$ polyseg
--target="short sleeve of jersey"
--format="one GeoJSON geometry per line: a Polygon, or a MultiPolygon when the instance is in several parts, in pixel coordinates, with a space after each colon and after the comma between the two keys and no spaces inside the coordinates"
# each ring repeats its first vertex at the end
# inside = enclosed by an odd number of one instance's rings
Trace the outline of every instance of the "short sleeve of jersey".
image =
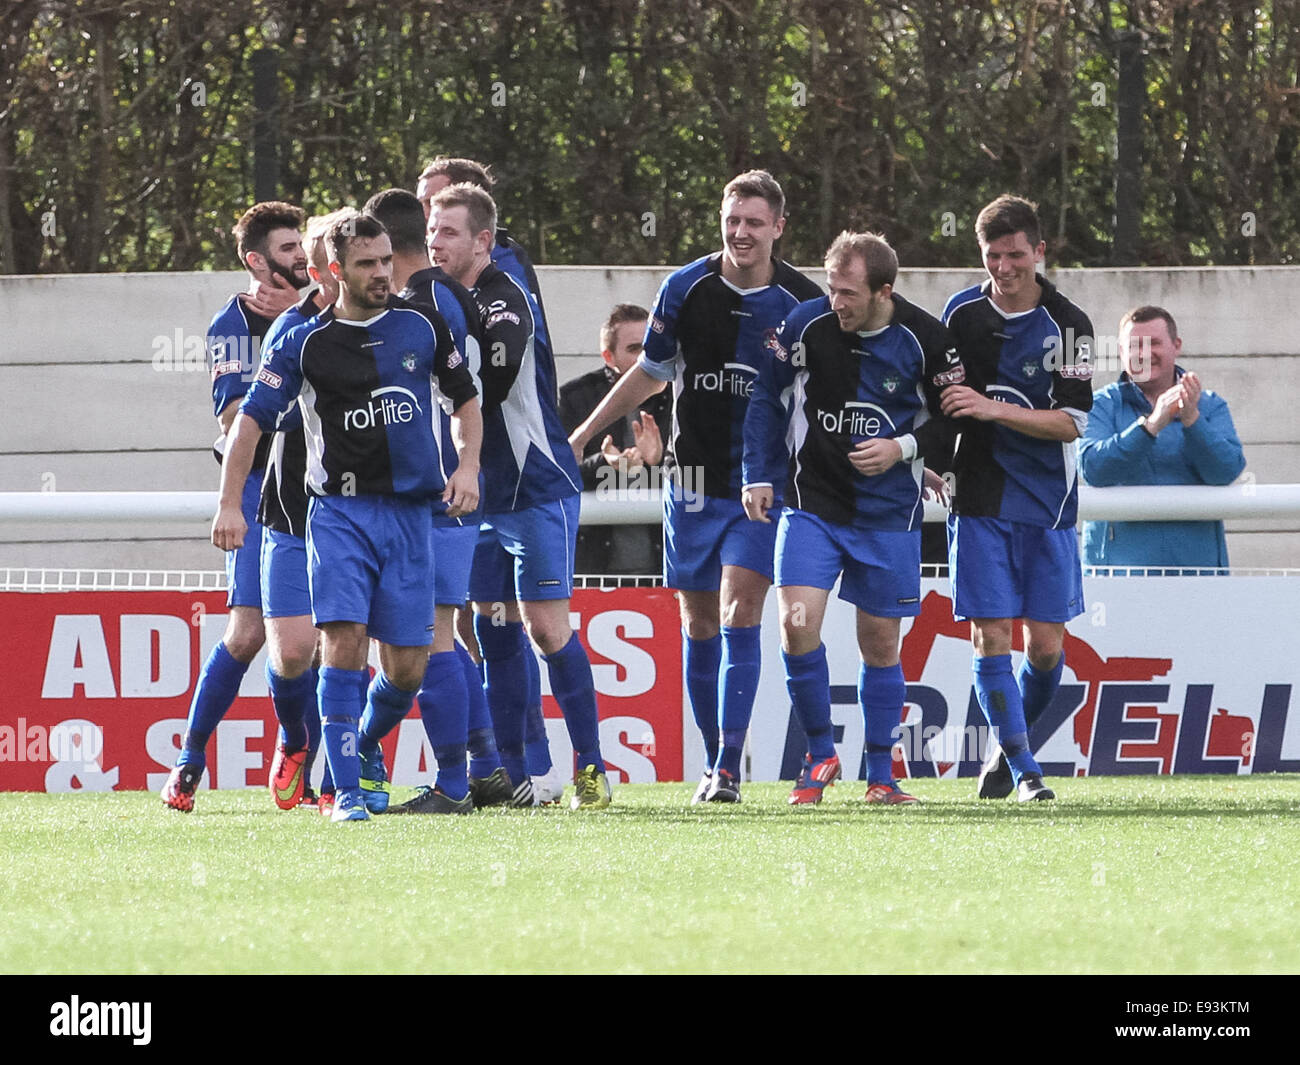
{"type": "Polygon", "coordinates": [[[797,305],[779,328],[770,347],[772,358],[761,362],[743,425],[745,442],[742,477],[745,484],[771,484],[777,496],[783,493],[785,468],[789,458],[786,430],[789,414],[785,396],[797,376],[796,365],[803,365],[801,337],[805,328],[826,301],[818,299],[797,305]]]}
{"type": "Polygon", "coordinates": [[[1052,370],[1053,378],[1052,409],[1067,409],[1087,413],[1092,409],[1093,395],[1091,381],[1093,369],[1093,326],[1087,314],[1068,300],[1059,296],[1049,310],[1061,329],[1063,336],[1061,354],[1052,370]]]}
{"type": "Polygon", "coordinates": [[[212,381],[212,392],[214,415],[219,416],[226,407],[239,400],[249,391],[258,355],[257,342],[250,332],[249,325],[237,295],[212,320],[206,338],[206,344],[212,381]]]}
{"type": "Polygon", "coordinates": [[[263,432],[274,432],[279,426],[281,417],[298,397],[302,387],[301,353],[303,344],[308,336],[319,326],[315,320],[296,327],[278,341],[265,355],[251,387],[240,406],[240,412],[252,418],[263,432]]]}
{"type": "Polygon", "coordinates": [[[679,283],[680,271],[669,276],[660,286],[648,324],[638,364],[648,375],[657,380],[670,381],[676,376],[676,361],[677,356],[676,323],[682,300],[682,287],[679,283]]]}
{"type": "Polygon", "coordinates": [[[437,346],[435,372],[440,390],[451,403],[453,411],[479,394],[464,356],[457,346],[446,323],[438,313],[428,308],[420,307],[420,311],[428,317],[434,329],[437,346]]]}

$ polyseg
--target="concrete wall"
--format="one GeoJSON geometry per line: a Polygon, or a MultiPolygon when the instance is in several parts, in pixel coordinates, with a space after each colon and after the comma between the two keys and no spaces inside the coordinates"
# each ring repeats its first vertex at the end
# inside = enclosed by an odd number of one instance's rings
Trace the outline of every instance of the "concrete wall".
{"type": "MultiPolygon", "coordinates": [[[[218,470],[209,448],[218,431],[212,416],[208,376],[193,358],[187,369],[183,353],[196,351],[214,311],[246,281],[240,273],[0,277],[0,491],[71,490],[214,490],[218,470]]],[[[1300,483],[1300,421],[1291,398],[1300,393],[1300,337],[1289,325],[1289,303],[1300,291],[1300,267],[1055,271],[1054,282],[1091,315],[1100,341],[1113,334],[1122,311],[1140,303],[1158,303],[1174,312],[1185,340],[1185,362],[1229,400],[1252,474],[1259,483],[1300,483]]],[[[221,569],[222,559],[200,527],[59,527],[0,525],[0,567],[109,567],[119,569],[221,569]]],[[[651,304],[666,267],[541,267],[539,273],[554,340],[561,383],[595,366],[600,322],[615,302],[651,304]]],[[[1300,566],[1300,520],[1231,522],[1229,540],[1232,561],[1239,566],[1300,566]]],[[[978,271],[904,270],[898,290],[936,314],[951,293],[980,279],[978,271]]],[[[1097,374],[1098,388],[1114,379],[1112,371],[1097,374]]]]}

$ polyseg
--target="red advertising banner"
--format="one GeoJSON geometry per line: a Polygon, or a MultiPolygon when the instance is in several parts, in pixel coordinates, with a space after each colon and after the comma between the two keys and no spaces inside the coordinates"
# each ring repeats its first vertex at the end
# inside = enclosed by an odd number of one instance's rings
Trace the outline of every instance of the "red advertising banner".
{"type": "MultiPolygon", "coordinates": [[[[0,696],[0,790],[51,791],[160,789],[178,752],[195,680],[226,624],[225,593],[170,591],[106,591],[54,593],[0,593],[0,635],[10,663],[0,696]]],[[[657,589],[577,590],[572,601],[574,623],[591,657],[601,723],[601,739],[612,782],[682,779],[682,692],[680,626],[673,593],[657,589]]],[[[236,700],[208,744],[206,785],[222,788],[266,787],[276,728],[260,655],[250,668],[236,700]]],[[[425,783],[436,766],[415,710],[385,742],[385,754],[395,785],[425,783]]],[[[572,756],[557,705],[547,696],[543,699],[555,762],[564,769],[572,756]]]]}

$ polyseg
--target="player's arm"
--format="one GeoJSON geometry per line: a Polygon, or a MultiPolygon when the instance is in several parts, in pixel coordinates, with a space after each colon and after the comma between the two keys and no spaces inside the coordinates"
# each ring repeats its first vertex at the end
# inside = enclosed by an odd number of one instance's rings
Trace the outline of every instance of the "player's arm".
{"type": "Polygon", "coordinates": [[[1075,416],[1066,410],[1036,410],[994,400],[965,385],[958,385],[946,390],[942,398],[942,412],[951,419],[969,417],[978,421],[995,423],[1037,439],[1070,442],[1080,437],[1075,416]]]}
{"type": "Polygon", "coordinates": [[[433,325],[437,350],[434,366],[439,390],[452,403],[451,431],[458,458],[457,468],[448,478],[442,498],[448,504],[447,515],[454,518],[473,512],[478,507],[479,491],[480,452],[483,433],[482,418],[474,379],[467,362],[457,348],[445,321],[432,309],[427,312],[433,325]]]}
{"type": "Polygon", "coordinates": [[[570,434],[569,441],[575,453],[575,457],[581,462],[588,443],[600,432],[615,421],[624,417],[662,389],[665,378],[656,377],[639,362],[633,368],[622,374],[612,389],[586,418],[570,434]]]}
{"type": "Polygon", "coordinates": [[[921,344],[921,385],[926,407],[914,417],[911,431],[892,438],[878,438],[861,442],[849,452],[850,462],[858,472],[866,476],[876,476],[886,472],[898,463],[937,455],[945,458],[952,453],[957,428],[941,407],[944,391],[965,380],[965,371],[957,351],[955,340],[946,328],[939,323],[918,319],[907,323],[921,344]]]}
{"type": "Polygon", "coordinates": [[[218,511],[213,523],[211,537],[214,545],[224,550],[231,550],[242,546],[247,527],[242,514],[242,496],[258,444],[264,432],[274,431],[283,414],[297,398],[302,388],[301,341],[308,327],[301,327],[289,334],[266,353],[253,384],[240,404],[224,449],[218,511]]]}
{"type": "Polygon", "coordinates": [[[470,398],[455,409],[451,416],[451,432],[458,458],[457,467],[449,477],[442,498],[447,505],[447,516],[454,518],[471,513],[477,509],[479,501],[479,466],[483,427],[480,408],[476,398],[470,398]]]}
{"type": "Polygon", "coordinates": [[[531,302],[524,297],[521,290],[512,285],[500,288],[506,297],[494,301],[484,310],[482,331],[483,337],[480,371],[483,406],[494,407],[504,402],[514,384],[524,359],[531,345],[535,343],[535,326],[531,302]]]}
{"type": "Polygon", "coordinates": [[[788,406],[791,390],[798,373],[792,361],[797,357],[801,367],[806,366],[806,354],[799,345],[803,343],[801,331],[800,339],[791,342],[784,323],[777,335],[771,357],[760,360],[759,371],[750,395],[743,426],[742,489],[742,504],[749,520],[770,524],[769,512],[775,502],[777,482],[784,483],[784,475],[790,458],[786,442],[786,428],[790,415],[788,406]]]}
{"type": "Polygon", "coordinates": [[[223,458],[218,511],[212,524],[211,539],[214,545],[223,550],[233,550],[243,546],[247,525],[242,513],[242,500],[244,488],[253,463],[254,455],[263,433],[255,420],[246,414],[236,412],[232,420],[234,428],[228,432],[223,458]]]}
{"type": "Polygon", "coordinates": [[[663,388],[665,383],[675,379],[677,371],[676,317],[680,301],[674,281],[675,274],[670,276],[660,285],[643,340],[642,351],[635,366],[623,374],[613,388],[577,428],[570,434],[569,441],[580,463],[587,445],[596,435],[616,420],[626,416],[663,388]]]}
{"type": "Polygon", "coordinates": [[[231,400],[219,413],[218,419],[222,434],[228,436],[237,415],[242,397],[231,400]]]}

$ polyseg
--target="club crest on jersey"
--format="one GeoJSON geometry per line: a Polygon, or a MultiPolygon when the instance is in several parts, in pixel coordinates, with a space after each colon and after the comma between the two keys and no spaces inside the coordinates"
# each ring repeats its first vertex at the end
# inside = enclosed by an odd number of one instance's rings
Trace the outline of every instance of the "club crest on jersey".
{"type": "Polygon", "coordinates": [[[1039,370],[1040,366],[1038,362],[1033,360],[1028,360],[1022,363],[1022,373],[1027,378],[1033,378],[1039,370]]]}
{"type": "Polygon", "coordinates": [[[416,358],[414,352],[407,352],[402,355],[401,364],[406,371],[413,373],[416,368],[416,358]]]}
{"type": "Polygon", "coordinates": [[[889,375],[882,380],[881,384],[886,393],[891,395],[896,392],[902,380],[896,375],[889,375]]]}

